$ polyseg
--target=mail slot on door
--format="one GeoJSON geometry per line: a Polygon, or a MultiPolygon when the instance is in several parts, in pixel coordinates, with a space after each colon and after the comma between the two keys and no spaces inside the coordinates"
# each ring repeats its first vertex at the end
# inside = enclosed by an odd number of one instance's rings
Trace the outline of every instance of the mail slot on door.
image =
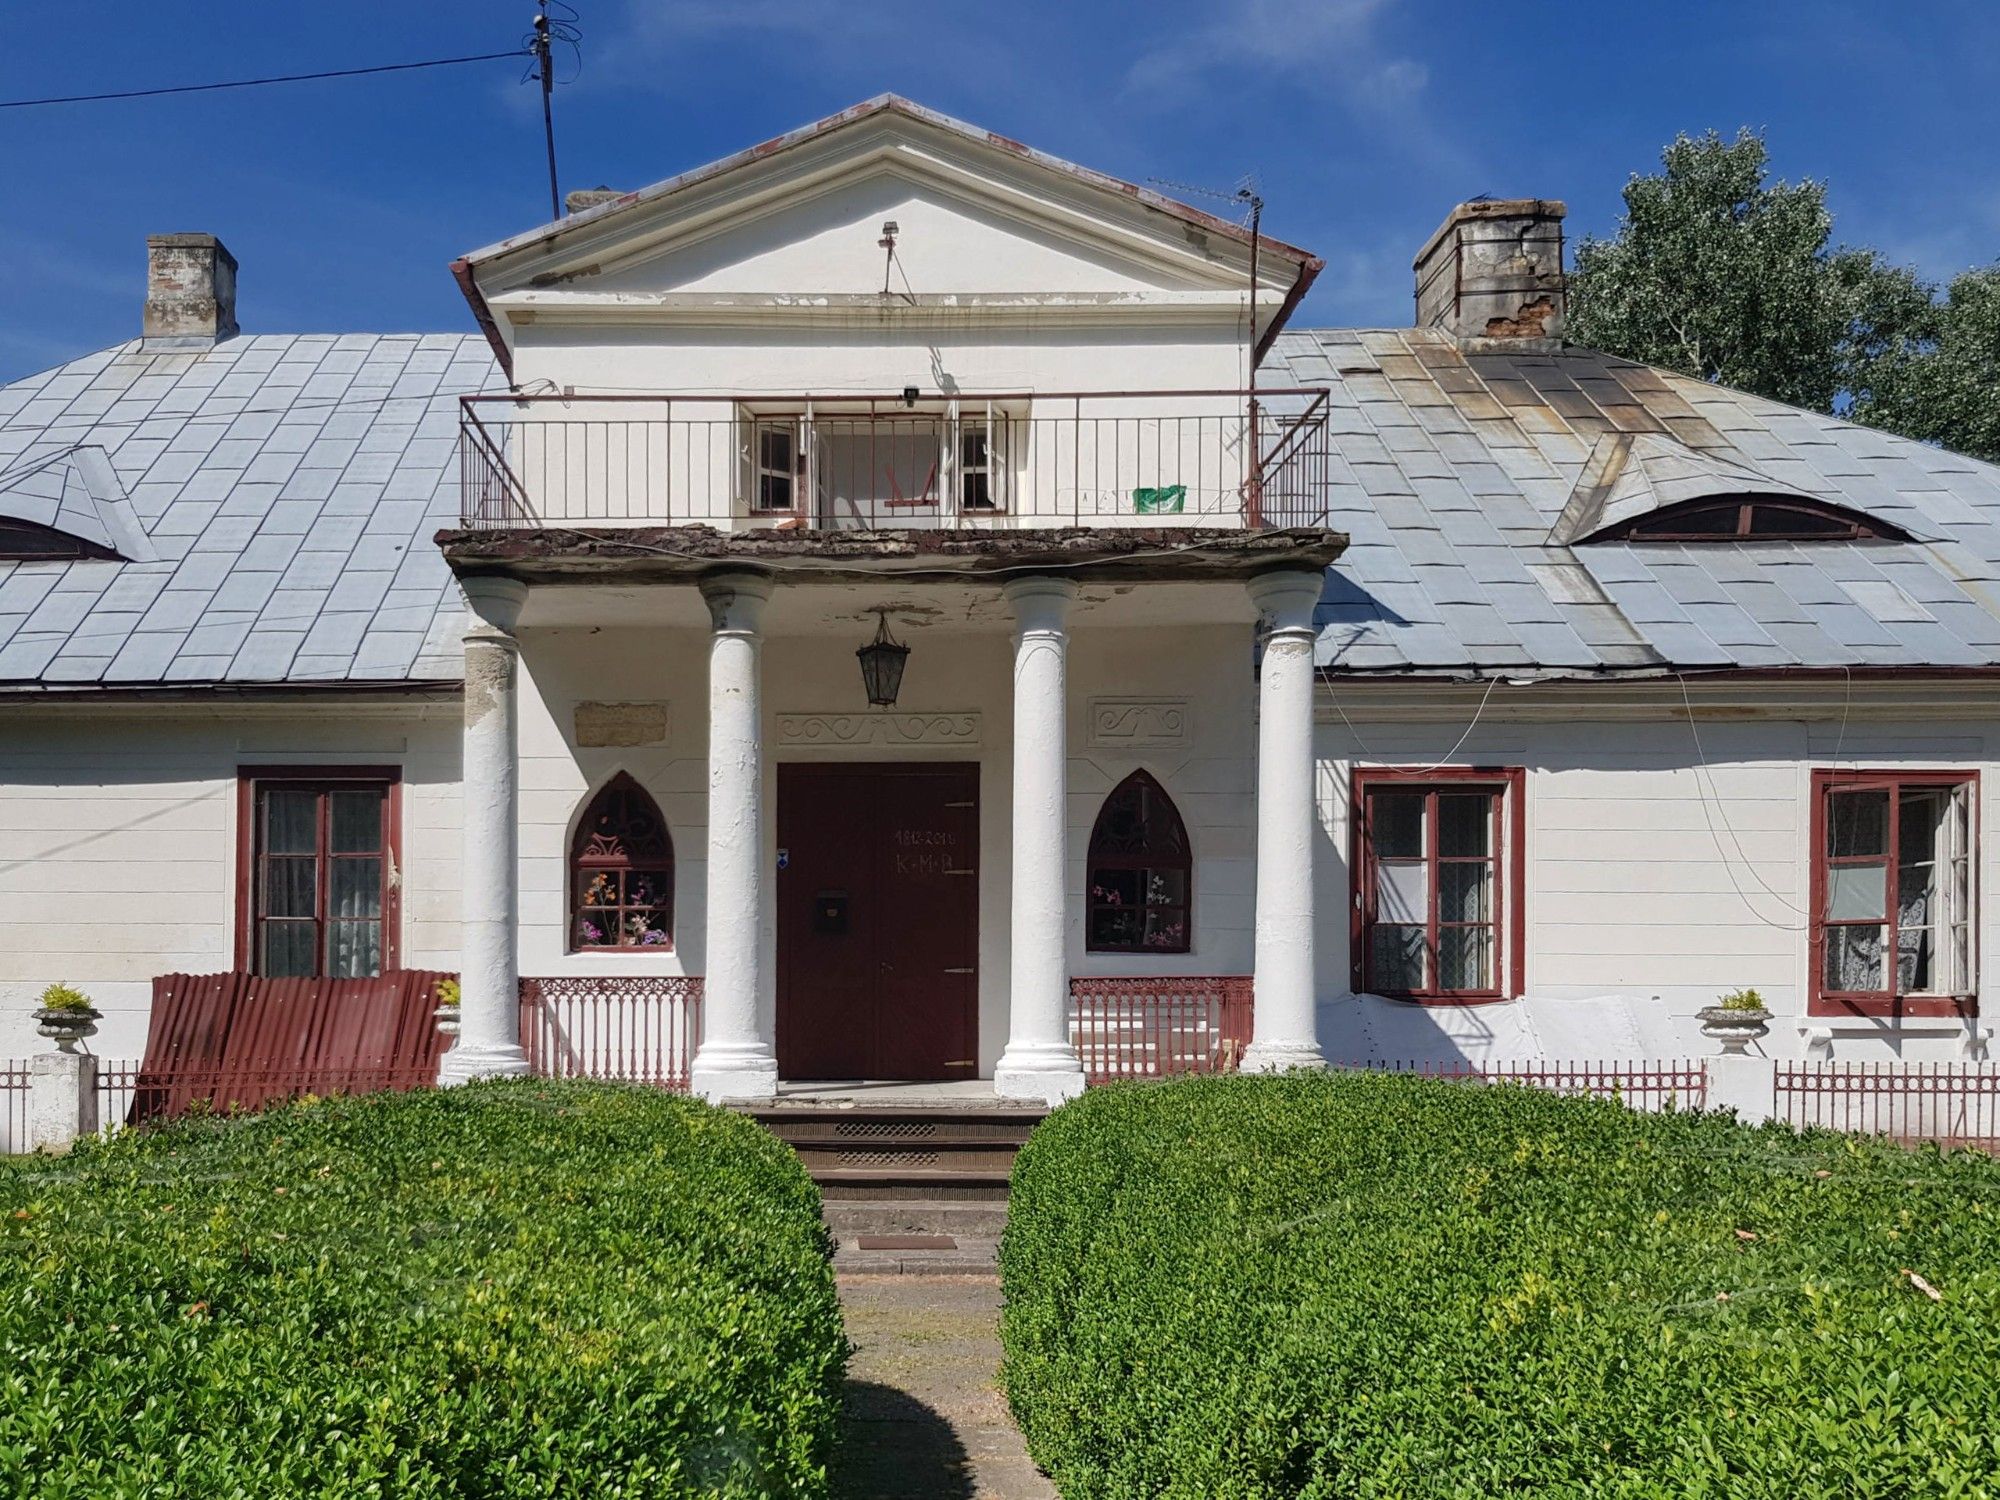
{"type": "Polygon", "coordinates": [[[840,935],[848,932],[848,912],[849,894],[844,891],[820,891],[815,898],[813,926],[814,933],[840,935]]]}

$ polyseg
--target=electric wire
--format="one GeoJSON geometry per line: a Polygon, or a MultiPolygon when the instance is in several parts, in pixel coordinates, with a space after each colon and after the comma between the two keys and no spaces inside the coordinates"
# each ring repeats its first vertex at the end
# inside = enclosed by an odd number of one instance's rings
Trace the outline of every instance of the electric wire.
{"type": "MultiPolygon", "coordinates": [[[[1414,775],[1429,775],[1454,763],[1455,758],[1468,742],[1479,723],[1493,693],[1502,679],[1496,675],[1490,678],[1471,719],[1451,747],[1441,758],[1426,766],[1414,768],[1393,768],[1414,775]]],[[[1347,716],[1333,685],[1335,676],[1324,666],[1315,670],[1327,690],[1329,698],[1357,747],[1364,756],[1372,760],[1383,760],[1382,756],[1366,744],[1352,720],[1347,716]]]]}
{"type": "MultiPolygon", "coordinates": [[[[1737,877],[1736,868],[1722,842],[1711,802],[1719,803],[1684,675],[1673,672],[1680,691],[1695,753],[1694,779],[1705,822],[1725,873],[1747,912],[1762,924],[1780,931],[1797,932],[1806,930],[1809,923],[1774,920],[1760,911],[1737,877]],[[1704,787],[1703,776],[1708,775],[1708,785],[1704,787]]],[[[1769,885],[1745,854],[1740,843],[1725,817],[1721,826],[1728,831],[1737,859],[1763,892],[1799,918],[1809,918],[1809,912],[1769,885]]]]}
{"type": "Polygon", "coordinates": [[[17,109],[190,94],[302,82],[338,79],[430,69],[499,60],[515,60],[524,55],[524,49],[518,48],[506,51],[429,60],[204,83],[60,96],[0,100],[0,109],[17,109]]]}

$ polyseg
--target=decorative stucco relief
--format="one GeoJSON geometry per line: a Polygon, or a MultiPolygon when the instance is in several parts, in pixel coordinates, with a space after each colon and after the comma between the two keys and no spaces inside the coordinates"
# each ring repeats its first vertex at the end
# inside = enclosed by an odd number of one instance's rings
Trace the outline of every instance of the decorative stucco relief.
{"type": "Polygon", "coordinates": [[[1100,697],[1090,699],[1087,744],[1100,748],[1153,748],[1183,746],[1189,742],[1189,704],[1183,699],[1100,697]]]}
{"type": "Polygon", "coordinates": [[[779,714],[777,718],[777,743],[781,746],[868,746],[977,745],[980,741],[980,715],[976,712],[930,713],[779,714]]]}
{"type": "Polygon", "coordinates": [[[576,703],[574,714],[575,743],[580,747],[628,747],[664,743],[668,732],[668,705],[663,702],[587,702],[576,703]]]}

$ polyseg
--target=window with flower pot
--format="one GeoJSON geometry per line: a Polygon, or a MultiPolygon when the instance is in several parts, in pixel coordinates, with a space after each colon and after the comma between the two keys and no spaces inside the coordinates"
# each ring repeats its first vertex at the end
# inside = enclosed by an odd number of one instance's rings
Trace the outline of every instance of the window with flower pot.
{"type": "Polygon", "coordinates": [[[1148,772],[1134,771],[1106,798],[1093,828],[1088,857],[1087,950],[1099,953],[1185,953],[1190,951],[1191,892],[1191,854],[1184,823],[1167,793],[1148,772]]]}
{"type": "Polygon", "coordinates": [[[1363,992],[1443,1004],[1472,1003],[1515,996],[1522,992],[1521,892],[1523,809],[1521,770],[1363,768],[1354,775],[1354,988],[1363,992]]]}
{"type": "Polygon", "coordinates": [[[1855,772],[1814,772],[1810,1012],[1825,1015],[1950,1016],[1976,1013],[1975,926],[1976,858],[1975,775],[1965,771],[1855,772]]]}
{"type": "Polygon", "coordinates": [[[672,949],[673,851],[666,824],[655,802],[628,774],[619,773],[596,794],[580,819],[572,849],[571,880],[573,906],[570,945],[573,951],[621,950],[664,951],[672,949]]]}
{"type": "Polygon", "coordinates": [[[248,768],[240,773],[239,969],[270,977],[363,978],[396,967],[399,827],[398,770],[378,767],[248,768]]]}

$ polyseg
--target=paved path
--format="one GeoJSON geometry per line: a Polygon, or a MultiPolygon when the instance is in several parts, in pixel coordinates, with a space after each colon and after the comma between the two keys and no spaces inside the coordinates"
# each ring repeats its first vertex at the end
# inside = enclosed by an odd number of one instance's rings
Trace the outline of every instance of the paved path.
{"type": "Polygon", "coordinates": [[[857,1347],[849,1366],[841,1453],[836,1461],[834,1493],[844,1500],[1056,1500],[1056,1491],[1031,1462],[997,1385],[999,1285],[992,1277],[902,1275],[840,1277],[839,1288],[849,1337],[857,1347]]]}

